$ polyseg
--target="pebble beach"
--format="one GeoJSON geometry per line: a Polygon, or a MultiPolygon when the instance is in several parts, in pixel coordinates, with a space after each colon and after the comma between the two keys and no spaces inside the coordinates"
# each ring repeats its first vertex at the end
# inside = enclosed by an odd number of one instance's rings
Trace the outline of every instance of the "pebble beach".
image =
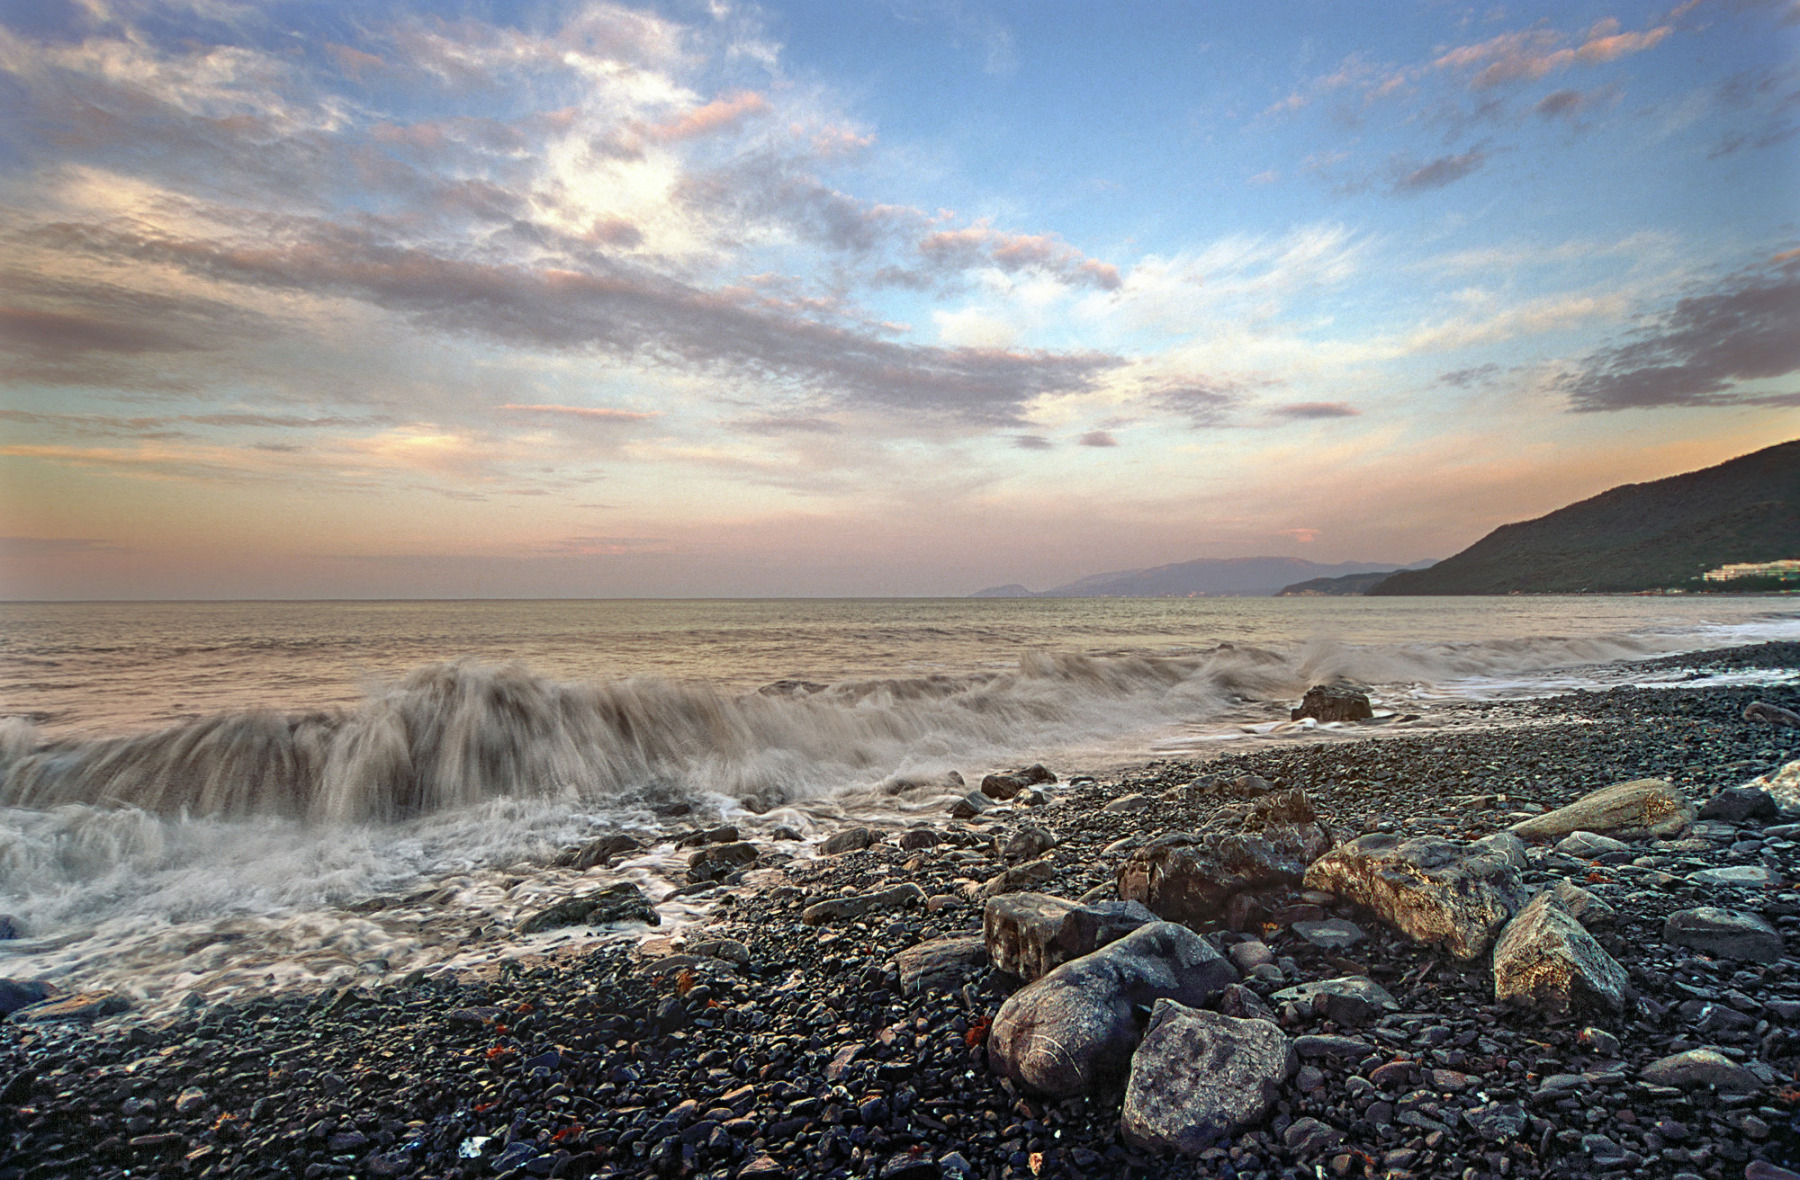
{"type": "MultiPolygon", "coordinates": [[[[988,1041],[1010,997],[1034,984],[994,965],[983,923],[991,900],[1027,893],[1094,905],[1117,901],[1121,865],[1160,837],[1234,827],[1257,792],[1299,792],[1334,845],[1373,835],[1475,842],[1619,781],[1663,779],[1701,811],[1718,794],[1800,759],[1800,731],[1743,716],[1753,701],[1800,708],[1800,689],[1787,685],[1615,689],[1454,707],[1446,726],[1157,761],[1102,775],[1051,765],[1055,779],[962,817],[857,829],[796,856],[791,841],[739,838],[697,813],[686,838],[696,869],[680,900],[703,915],[667,936],[628,920],[615,940],[471,971],[195,1008],[174,1019],[141,1020],[98,997],[50,997],[0,1024],[0,1180],[76,1177],[650,1176],[734,1178],[809,1177],[1516,1177],[1607,1176],[1779,1180],[1800,1167],[1800,818],[1774,813],[1694,820],[1678,833],[1619,844],[1528,841],[1518,877],[1527,892],[1575,884],[1612,912],[1587,930],[1630,982],[1624,1006],[1605,1012],[1498,1001],[1489,955],[1458,958],[1391,925],[1358,901],[1294,883],[1264,888],[1216,922],[1190,924],[1238,981],[1208,1005],[1279,1029],[1286,1061],[1260,1110],[1185,1150],[1163,1150],[1120,1128],[1128,1078],[1106,1075],[1080,1093],[1047,1095],[1015,1081],[988,1041]],[[1670,915],[1705,907],[1753,915],[1779,940],[1776,952],[1741,958],[1670,942],[1670,915]],[[1305,986],[1349,978],[1378,985],[1371,1003],[1327,1002],[1305,986]]],[[[1771,643],[1670,659],[1697,675],[1800,668],[1800,644],[1771,643]]]]}

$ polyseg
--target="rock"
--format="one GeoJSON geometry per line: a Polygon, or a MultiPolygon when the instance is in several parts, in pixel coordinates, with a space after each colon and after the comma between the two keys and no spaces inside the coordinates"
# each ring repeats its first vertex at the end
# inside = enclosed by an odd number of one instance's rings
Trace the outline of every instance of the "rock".
{"type": "Polygon", "coordinates": [[[1752,784],[1722,789],[1699,809],[1699,818],[1706,820],[1717,820],[1736,824],[1751,821],[1772,820],[1779,817],[1780,809],[1774,797],[1764,788],[1752,784]]]}
{"type": "Polygon", "coordinates": [[[1493,947],[1493,969],[1495,1002],[1523,1003],[1560,1017],[1574,1013],[1623,1014],[1631,994],[1627,973],[1583,927],[1557,903],[1551,890],[1538,894],[1502,931],[1493,947]]]}
{"type": "Polygon", "coordinates": [[[1783,936],[1768,921],[1759,915],[1710,906],[1704,906],[1674,912],[1666,921],[1663,936],[1664,942],[1724,958],[1772,964],[1782,958],[1785,950],[1783,936]]]}
{"type": "Polygon", "coordinates": [[[864,894],[829,899],[806,907],[802,912],[801,921],[809,926],[858,917],[873,910],[899,907],[923,903],[925,895],[918,885],[908,882],[887,889],[864,894]]]}
{"type": "Polygon", "coordinates": [[[1522,1105],[1515,1103],[1490,1102],[1483,1106],[1464,1111],[1462,1117],[1464,1121],[1480,1138],[1493,1143],[1505,1143],[1517,1139],[1530,1122],[1529,1117],[1522,1105]]]}
{"type": "Polygon", "coordinates": [[[785,1168],[769,1155],[763,1154],[755,1157],[737,1172],[738,1180],[785,1180],[788,1174],[785,1168]]]}
{"type": "Polygon", "coordinates": [[[675,839],[675,847],[679,849],[691,847],[738,842],[740,838],[739,829],[734,825],[724,825],[709,829],[690,832],[675,839]]]}
{"type": "Polygon", "coordinates": [[[978,791],[966,793],[950,804],[949,813],[953,818],[962,819],[972,818],[994,807],[993,801],[978,791]]]}
{"type": "Polygon", "coordinates": [[[1312,686],[1304,695],[1301,705],[1291,710],[1291,721],[1311,717],[1323,722],[1355,722],[1373,719],[1373,712],[1367,692],[1347,683],[1340,682],[1312,686]]]}
{"type": "Polygon", "coordinates": [[[1289,1126],[1283,1134],[1283,1140],[1289,1149],[1302,1156],[1316,1155],[1339,1145],[1345,1140],[1345,1132],[1311,1117],[1302,1117],[1289,1126]]]}
{"type": "Polygon", "coordinates": [[[1590,929],[1613,924],[1617,916],[1612,906],[1590,891],[1563,879],[1555,883],[1549,891],[1552,901],[1583,926],[1590,929]]]}
{"type": "Polygon", "coordinates": [[[1370,1043],[1360,1038],[1338,1035],[1312,1034],[1295,1038],[1294,1046],[1299,1058],[1308,1060],[1322,1058],[1340,1060],[1357,1060],[1370,1053],[1370,1043]]]}
{"type": "Polygon", "coordinates": [[[0,979],[0,1017],[4,1017],[21,1008],[44,1001],[52,995],[52,989],[46,981],[0,979]]]}
{"type": "Polygon", "coordinates": [[[1515,823],[1508,829],[1523,839],[1536,842],[1557,840],[1579,830],[1627,841],[1677,837],[1689,830],[1695,819],[1695,810],[1684,794],[1664,779],[1643,779],[1615,784],[1595,791],[1562,808],[1515,823]]]}
{"type": "Polygon", "coordinates": [[[826,838],[819,846],[820,853],[824,855],[838,855],[867,848],[877,842],[877,834],[867,827],[852,827],[837,832],[826,838]]]}
{"type": "Polygon", "coordinates": [[[979,788],[981,793],[991,799],[1002,801],[1011,800],[1026,784],[1011,775],[999,774],[988,774],[982,780],[979,788]]]}
{"type": "Polygon", "coordinates": [[[1372,834],[1350,841],[1315,861],[1304,875],[1306,887],[1323,890],[1365,906],[1394,927],[1420,943],[1441,943],[1456,959],[1469,960],[1484,952],[1493,936],[1526,901],[1522,879],[1506,844],[1458,842],[1438,837],[1421,837],[1402,842],[1390,834],[1372,834]]]}
{"type": "Polygon", "coordinates": [[[687,874],[689,880],[696,883],[716,881],[739,869],[753,866],[758,860],[758,851],[753,843],[745,842],[732,842],[708,846],[693,854],[689,859],[687,874]]]}
{"type": "Polygon", "coordinates": [[[1249,939],[1232,945],[1227,954],[1241,971],[1248,972],[1259,966],[1275,963],[1274,952],[1265,944],[1257,939],[1249,939]]]}
{"type": "Polygon", "coordinates": [[[1753,1160],[1745,1167],[1744,1180],[1800,1180],[1800,1173],[1762,1160],[1753,1160]]]}
{"type": "Polygon", "coordinates": [[[1733,865],[1697,871],[1688,875],[1688,880],[1704,886],[1752,889],[1761,889],[1780,885],[1783,881],[1781,875],[1762,865],[1733,865]]]}
{"type": "MultiPolygon", "coordinates": [[[[1291,804],[1248,815],[1239,832],[1174,833],[1160,837],[1132,851],[1118,869],[1117,886],[1121,899],[1140,901],[1166,920],[1201,923],[1219,921],[1233,898],[1248,892],[1301,883],[1308,864],[1331,847],[1330,835],[1312,818],[1297,822],[1284,818],[1299,813],[1291,804]]],[[[1312,816],[1309,804],[1303,813],[1312,816]]]]}
{"type": "Polygon", "coordinates": [[[0,913],[0,941],[24,938],[24,926],[14,915],[0,913]]]}
{"type": "Polygon", "coordinates": [[[923,991],[954,991],[972,974],[989,965],[990,957],[986,940],[979,936],[963,936],[938,939],[917,944],[900,952],[896,958],[903,994],[916,995],[923,991]]]}
{"type": "Polygon", "coordinates": [[[1587,831],[1576,831],[1565,837],[1555,845],[1555,851],[1563,855],[1585,860],[1593,860],[1608,855],[1616,854],[1633,855],[1632,846],[1623,841],[1587,831]]]}
{"type": "Polygon", "coordinates": [[[1299,921],[1291,924],[1291,930],[1312,945],[1329,950],[1341,950],[1362,941],[1366,937],[1363,931],[1351,922],[1341,919],[1327,919],[1319,921],[1299,921]]]}
{"type": "Polygon", "coordinates": [[[1699,1048],[1667,1056],[1650,1063],[1640,1071],[1640,1078],[1649,1084],[1687,1089],[1709,1087],[1725,1093],[1757,1093],[1763,1086],[1754,1073],[1714,1049],[1699,1048]]]}
{"type": "Polygon", "coordinates": [[[1135,813],[1148,810],[1154,806],[1155,801],[1146,795],[1133,793],[1121,796],[1108,801],[1101,810],[1107,813],[1135,813]]]}
{"type": "Polygon", "coordinates": [[[555,865],[559,867],[572,867],[583,871],[598,866],[607,864],[615,855],[643,849],[643,844],[635,838],[621,833],[612,833],[600,837],[579,848],[567,850],[556,859],[555,865]]]}
{"type": "Polygon", "coordinates": [[[1185,927],[1155,921],[1086,956],[1067,962],[1010,996],[989,1026],[988,1051],[990,1066],[1025,1089],[1054,1098],[1087,1093],[1097,1082],[1123,1074],[1141,1035],[1134,1010],[1168,998],[1193,1007],[1204,1004],[1238,979],[1235,969],[1205,940],[1185,927]]]}
{"type": "Polygon", "coordinates": [[[181,1092],[174,1101],[173,1108],[176,1114],[185,1117],[190,1116],[204,1108],[208,1100],[207,1095],[204,1090],[197,1087],[189,1087],[181,1092]]]}
{"type": "Polygon", "coordinates": [[[1251,988],[1239,983],[1227,987],[1221,994],[1217,1002],[1217,1009],[1224,1015],[1247,1019],[1261,1019],[1275,1022],[1277,1018],[1273,1012],[1251,988]]]}
{"type": "Polygon", "coordinates": [[[1800,728],[1800,713],[1767,702],[1757,701],[1745,707],[1743,714],[1744,719],[1765,722],[1771,725],[1800,728]]]}
{"type": "Polygon", "coordinates": [[[1055,878],[1055,867],[1049,859],[1045,858],[1004,870],[988,881],[983,890],[983,896],[988,898],[1031,889],[1048,883],[1055,878]]]}
{"type": "Polygon", "coordinates": [[[1760,776],[1743,785],[1761,789],[1773,800],[1784,818],[1800,816],[1800,760],[1786,763],[1774,773],[1760,776]]]}
{"type": "Polygon", "coordinates": [[[1014,862],[1034,859],[1053,849],[1057,843],[1056,837],[1047,830],[1037,827],[1024,827],[1008,838],[1000,850],[1003,859],[1014,862]]]}
{"type": "Polygon", "coordinates": [[[1271,999],[1278,1003],[1305,1001],[1310,1003],[1316,1013],[1345,1027],[1361,1026],[1372,1023],[1382,1015],[1399,1009],[1398,1002],[1384,987],[1364,976],[1344,976],[1336,978],[1311,982],[1280,990],[1272,994],[1271,999]]]}
{"type": "Polygon", "coordinates": [[[1029,981],[1038,979],[1061,964],[1090,953],[1157,919],[1154,914],[1137,902],[1118,902],[1084,905],[1036,892],[1020,892],[993,897],[984,907],[983,932],[988,955],[995,968],[1029,981]]]}
{"type": "Polygon", "coordinates": [[[124,997],[110,991],[98,990],[72,994],[66,997],[46,999],[14,1010],[7,1019],[15,1023],[46,1023],[58,1021],[87,1021],[124,1012],[130,1008],[130,1002],[124,997]]]}
{"type": "Polygon", "coordinates": [[[1141,1149],[1197,1154],[1244,1127],[1262,1120],[1296,1063],[1290,1041],[1277,1026],[1263,1020],[1243,1020],[1187,1006],[1166,997],[1156,1000],[1143,1041],[1132,1060],[1119,1127],[1124,1142],[1141,1149]]]}
{"type": "Polygon", "coordinates": [[[915,1156],[905,1151],[888,1159],[879,1172],[878,1180],[938,1180],[942,1175],[942,1167],[928,1156],[915,1156]]]}
{"type": "Polygon", "coordinates": [[[600,925],[619,922],[640,921],[652,925],[660,925],[660,916],[636,885],[630,882],[619,882],[604,889],[564,899],[524,919],[517,928],[521,934],[531,934],[554,928],[581,924],[600,925]]]}
{"type": "Polygon", "coordinates": [[[747,946],[737,939],[721,937],[698,937],[687,939],[683,949],[687,954],[720,960],[738,966],[747,965],[751,959],[751,954],[747,946]]]}
{"type": "Polygon", "coordinates": [[[914,851],[935,846],[942,842],[942,836],[931,828],[914,828],[901,833],[897,842],[899,848],[908,851],[914,851]]]}

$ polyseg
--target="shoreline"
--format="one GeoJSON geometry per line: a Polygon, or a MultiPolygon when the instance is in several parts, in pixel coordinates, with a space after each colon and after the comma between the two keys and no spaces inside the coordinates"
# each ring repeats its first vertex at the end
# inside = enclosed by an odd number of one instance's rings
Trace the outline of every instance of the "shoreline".
{"type": "MultiPolygon", "coordinates": [[[[1752,826],[1690,838],[1705,845],[1636,850],[1656,863],[1579,866],[1621,914],[1603,940],[1651,1004],[1610,1025],[1616,1057],[1579,1042],[1579,1027],[1496,1008],[1483,964],[1459,965],[1343,903],[1322,908],[1358,924],[1367,940],[1341,953],[1315,948],[1285,923],[1261,932],[1286,986],[1356,969],[1391,988],[1402,1010],[1353,1033],[1380,1062],[1307,1060],[1314,1075],[1289,1078],[1269,1118],[1199,1159],[1149,1156],[1119,1142],[1116,1091],[1051,1103],[1020,1096],[989,1071],[978,1035],[1011,986],[991,970],[971,969],[961,986],[906,995],[894,959],[906,947],[978,929],[982,905],[966,896],[1004,868],[983,846],[1027,823],[1056,833],[1041,891],[1073,899],[1112,882],[1127,841],[1206,825],[1226,798],[1187,788],[1197,777],[1249,772],[1304,791],[1338,839],[1367,830],[1485,836],[1526,807],[1552,808],[1611,781],[1666,776],[1695,802],[1800,756],[1800,734],[1742,720],[1749,699],[1796,704],[1794,687],[1609,689],[1459,707],[1470,714],[1517,713],[1520,722],[1162,758],[1053,792],[1050,805],[963,822],[937,819],[938,844],[905,850],[891,843],[756,871],[755,884],[724,889],[662,964],[616,942],[550,964],[502,963],[489,979],[263,998],[154,1027],[7,1023],[0,1035],[0,1177],[109,1176],[592,1175],[979,1177],[1185,1175],[1505,1176],[1633,1175],[1735,1180],[1758,1157],[1795,1165],[1800,1125],[1780,1086],[1746,1100],[1693,1092],[1654,1094],[1637,1072],[1676,1042],[1736,1049],[1795,1083],[1800,1044],[1783,1004],[1800,1003],[1800,835],[1761,841],[1752,826]],[[1660,942],[1663,913],[1679,904],[1745,904],[1763,901],[1788,940],[1786,961],[1755,969],[1673,953],[1660,942]],[[1764,898],[1717,897],[1686,883],[1688,864],[1775,863],[1788,883],[1764,898]],[[915,883],[931,905],[872,912],[865,920],[806,925],[799,915],[816,900],[915,883]],[[1349,1081],[1394,1059],[1412,1059],[1434,1083],[1356,1104],[1349,1081]],[[1485,1140],[1460,1116],[1479,1096],[1527,1110],[1529,1125],[1508,1143],[1485,1140]],[[1340,1135],[1328,1145],[1286,1134],[1307,1118],[1340,1135]],[[1153,801],[1144,811],[1102,810],[1133,793],[1153,801]],[[1594,1135],[1626,1153],[1607,1165],[1594,1135]]],[[[1800,644],[1769,644],[1639,662],[1704,668],[1800,667],[1800,644]]],[[[1313,1014],[1281,1013],[1290,1035],[1344,1034],[1313,1014]]],[[[1535,852],[1531,872],[1544,881],[1572,869],[1535,852]]],[[[1221,947],[1245,941],[1244,931],[1213,931],[1221,947]]],[[[1266,999],[1275,981],[1247,980],[1266,999]]]]}

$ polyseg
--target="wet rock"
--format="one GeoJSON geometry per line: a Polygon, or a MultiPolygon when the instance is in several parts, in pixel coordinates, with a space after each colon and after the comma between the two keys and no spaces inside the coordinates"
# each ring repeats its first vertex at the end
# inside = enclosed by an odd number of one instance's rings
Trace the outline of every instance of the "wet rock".
{"type": "Polygon", "coordinates": [[[1048,883],[1054,879],[1056,873],[1054,864],[1046,858],[1006,869],[989,880],[982,891],[984,897],[990,898],[1031,889],[1048,883]]]}
{"type": "Polygon", "coordinates": [[[1441,943],[1453,956],[1467,961],[1482,953],[1501,926],[1525,903],[1525,892],[1519,871],[1506,846],[1455,841],[1437,837],[1421,837],[1403,842],[1391,834],[1377,833],[1353,840],[1313,862],[1303,881],[1308,888],[1323,890],[1365,906],[1394,927],[1420,943],[1441,943]]]}
{"type": "Polygon", "coordinates": [[[1736,1063],[1715,1049],[1699,1048],[1663,1057],[1645,1066],[1640,1072],[1641,1079],[1651,1084],[1685,1089],[1712,1088],[1724,1093],[1757,1093],[1763,1085],[1752,1071],[1736,1063]]]}
{"type": "Polygon", "coordinates": [[[1198,1154],[1239,1129],[1265,1118],[1295,1064],[1290,1040],[1268,1021],[1236,1019],[1164,998],[1156,1000],[1143,1041],[1132,1060],[1120,1122],[1121,1137],[1130,1145],[1143,1149],[1198,1154]]]}
{"type": "Polygon", "coordinates": [[[1064,963],[1088,954],[1157,919],[1153,913],[1136,902],[1119,902],[1085,905],[1041,893],[1021,892],[991,898],[983,910],[983,933],[988,955],[995,968],[1031,982],[1064,963]]]}
{"type": "Polygon", "coordinates": [[[716,881],[740,869],[756,865],[759,854],[754,844],[747,842],[732,842],[708,846],[693,854],[689,859],[687,874],[690,881],[697,883],[716,881]]]}
{"type": "Polygon", "coordinates": [[[554,928],[576,925],[601,925],[619,922],[639,921],[658,926],[661,921],[659,914],[636,885],[630,882],[619,882],[601,890],[564,899],[526,918],[518,927],[520,934],[530,934],[554,928]]]}
{"type": "Polygon", "coordinates": [[[955,800],[949,807],[949,814],[955,819],[970,819],[992,808],[995,804],[985,795],[977,791],[967,793],[955,800]]]}
{"type": "Polygon", "coordinates": [[[921,943],[899,952],[897,963],[903,993],[915,996],[923,991],[954,991],[980,969],[989,965],[990,957],[986,940],[978,935],[937,939],[921,943]]]}
{"type": "Polygon", "coordinates": [[[50,997],[53,990],[47,982],[39,980],[24,980],[0,979],[0,1018],[21,1008],[41,1002],[50,997]]]}
{"type": "Polygon", "coordinates": [[[1507,924],[1494,944],[1493,963],[1495,1001],[1525,1004],[1556,1016],[1578,1013],[1623,1014],[1631,993],[1627,973],[1576,920],[1557,904],[1552,891],[1541,893],[1507,924]]]}
{"type": "Polygon", "coordinates": [[[1689,830],[1695,819],[1694,807],[1684,794],[1664,779],[1644,779],[1619,783],[1591,792],[1569,805],[1513,824],[1509,829],[1523,839],[1536,842],[1557,840],[1579,830],[1627,841],[1677,837],[1689,830]]]}
{"type": "Polygon", "coordinates": [[[1373,719],[1373,711],[1367,693],[1361,689],[1347,683],[1339,682],[1312,686],[1304,695],[1301,705],[1291,710],[1291,721],[1311,717],[1323,722],[1355,722],[1373,719]]]}
{"type": "Polygon", "coordinates": [[[740,838],[739,829],[734,825],[723,825],[714,828],[691,832],[677,838],[674,843],[677,849],[738,842],[740,838]]]}
{"type": "Polygon", "coordinates": [[[0,913],[0,941],[18,939],[24,937],[24,930],[23,925],[17,918],[12,915],[0,913]]]}
{"type": "Polygon", "coordinates": [[[1759,915],[1711,906],[1704,906],[1676,911],[1666,920],[1663,936],[1665,942],[1725,958],[1754,962],[1773,963],[1782,958],[1785,949],[1783,936],[1773,925],[1759,915]]]}
{"type": "Polygon", "coordinates": [[[1305,1001],[1310,1004],[1316,1013],[1343,1026],[1350,1027],[1370,1024],[1388,1012],[1398,1011],[1398,1002],[1384,987],[1365,976],[1345,976],[1336,978],[1311,982],[1277,991],[1270,998],[1277,1003],[1305,1001]]]}
{"type": "Polygon", "coordinates": [[[806,907],[802,912],[801,919],[804,924],[811,926],[859,917],[874,910],[897,908],[924,903],[925,895],[918,885],[909,882],[886,889],[868,893],[825,900],[806,907]]]}
{"type": "Polygon", "coordinates": [[[1698,815],[1702,820],[1715,820],[1738,824],[1755,821],[1774,820],[1780,815],[1780,809],[1774,797],[1764,788],[1752,785],[1723,788],[1700,807],[1698,815]]]}
{"type": "Polygon", "coordinates": [[[78,993],[64,997],[47,999],[14,1010],[8,1018],[15,1023],[47,1023],[61,1021],[87,1021],[124,1012],[130,1008],[130,1002],[123,996],[111,991],[98,990],[78,993]]]}
{"type": "Polygon", "coordinates": [[[928,828],[913,828],[901,833],[897,842],[899,848],[908,851],[915,851],[936,846],[942,842],[942,836],[935,830],[928,828]]]}
{"type": "Polygon", "coordinates": [[[1026,784],[1011,775],[1001,774],[988,774],[982,780],[979,788],[981,793],[991,799],[1002,801],[1012,800],[1026,784]]]}
{"type": "Polygon", "coordinates": [[[1157,922],[1142,927],[1089,955],[1067,962],[1010,996],[993,1020],[987,1041],[990,1066],[1029,1091],[1058,1098],[1087,1092],[1097,1081],[1123,1074],[1141,1035],[1134,1010],[1168,998],[1193,1007],[1205,1004],[1238,979],[1235,969],[1201,936],[1173,923],[1157,922]]]}
{"type": "Polygon", "coordinates": [[[578,848],[566,850],[553,862],[559,867],[570,867],[583,870],[606,864],[615,856],[643,849],[642,842],[633,837],[620,833],[611,833],[600,837],[578,848]]]}
{"type": "Polygon", "coordinates": [[[877,833],[866,827],[851,827],[835,833],[825,839],[818,847],[822,855],[838,855],[867,848],[876,843],[878,839],[877,833]]]}

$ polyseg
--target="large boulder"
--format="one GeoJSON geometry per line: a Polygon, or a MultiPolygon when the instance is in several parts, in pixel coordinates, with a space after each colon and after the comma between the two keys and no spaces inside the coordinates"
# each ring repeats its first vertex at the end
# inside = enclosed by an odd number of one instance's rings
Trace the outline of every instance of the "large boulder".
{"type": "Polygon", "coordinates": [[[1155,915],[1138,902],[1116,902],[1087,905],[1037,892],[1017,892],[990,898],[984,909],[983,932],[987,953],[995,968],[1031,982],[1063,963],[1086,955],[1157,919],[1155,915]]]}
{"type": "Polygon", "coordinates": [[[1670,945],[1684,947],[1719,957],[1753,962],[1774,963],[1783,957],[1785,947],[1781,932],[1759,915],[1717,907],[1703,906],[1673,912],[1665,922],[1664,941],[1670,945]]]}
{"type": "Polygon", "coordinates": [[[1001,1007],[989,1029],[988,1054],[991,1067],[1026,1090],[1057,1099],[1087,1093],[1098,1083],[1123,1075],[1141,1036],[1138,1012],[1165,998],[1193,1007],[1205,1004],[1238,979],[1237,972],[1205,939],[1184,927],[1166,921],[1147,925],[1090,954],[1066,963],[1015,993],[1001,1007]]]}
{"type": "Polygon", "coordinates": [[[1142,902],[1159,916],[1176,922],[1205,923],[1221,920],[1234,896],[1300,883],[1308,865],[1331,847],[1331,837],[1321,824],[1304,792],[1295,788],[1262,796],[1246,808],[1238,804],[1238,831],[1166,834],[1132,851],[1117,871],[1117,891],[1122,899],[1142,902]]]}
{"type": "Polygon", "coordinates": [[[1121,1135],[1127,1143],[1138,1148],[1198,1154],[1242,1128],[1264,1119],[1296,1062],[1291,1041],[1276,1025],[1261,1019],[1241,1019],[1190,1007],[1168,999],[1158,999],[1153,1009],[1144,1039],[1133,1058],[1121,1116],[1121,1135]]]}
{"type": "Polygon", "coordinates": [[[1665,779],[1643,779],[1619,783],[1591,792],[1565,807],[1515,823],[1509,830],[1526,840],[1537,842],[1559,840],[1575,832],[1584,831],[1627,841],[1679,837],[1692,827],[1696,810],[1684,794],[1665,779]]]}
{"type": "Polygon", "coordinates": [[[1291,710],[1291,719],[1295,721],[1310,717],[1322,722],[1354,722],[1372,719],[1373,713],[1369,697],[1365,691],[1347,683],[1339,682],[1312,686],[1304,695],[1301,705],[1291,710]]]}
{"type": "Polygon", "coordinates": [[[1438,837],[1422,837],[1404,841],[1387,834],[1372,834],[1350,841],[1314,862],[1303,877],[1306,888],[1328,892],[1366,907],[1394,927],[1420,943],[1438,943],[1459,960],[1473,959],[1487,948],[1493,936],[1526,902],[1516,841],[1455,841],[1438,837]]]}
{"type": "Polygon", "coordinates": [[[1553,890],[1542,891],[1506,925],[1493,947],[1493,972],[1496,1001],[1531,1006],[1555,1016],[1623,1014],[1631,995],[1627,973],[1559,902],[1553,890]]]}

